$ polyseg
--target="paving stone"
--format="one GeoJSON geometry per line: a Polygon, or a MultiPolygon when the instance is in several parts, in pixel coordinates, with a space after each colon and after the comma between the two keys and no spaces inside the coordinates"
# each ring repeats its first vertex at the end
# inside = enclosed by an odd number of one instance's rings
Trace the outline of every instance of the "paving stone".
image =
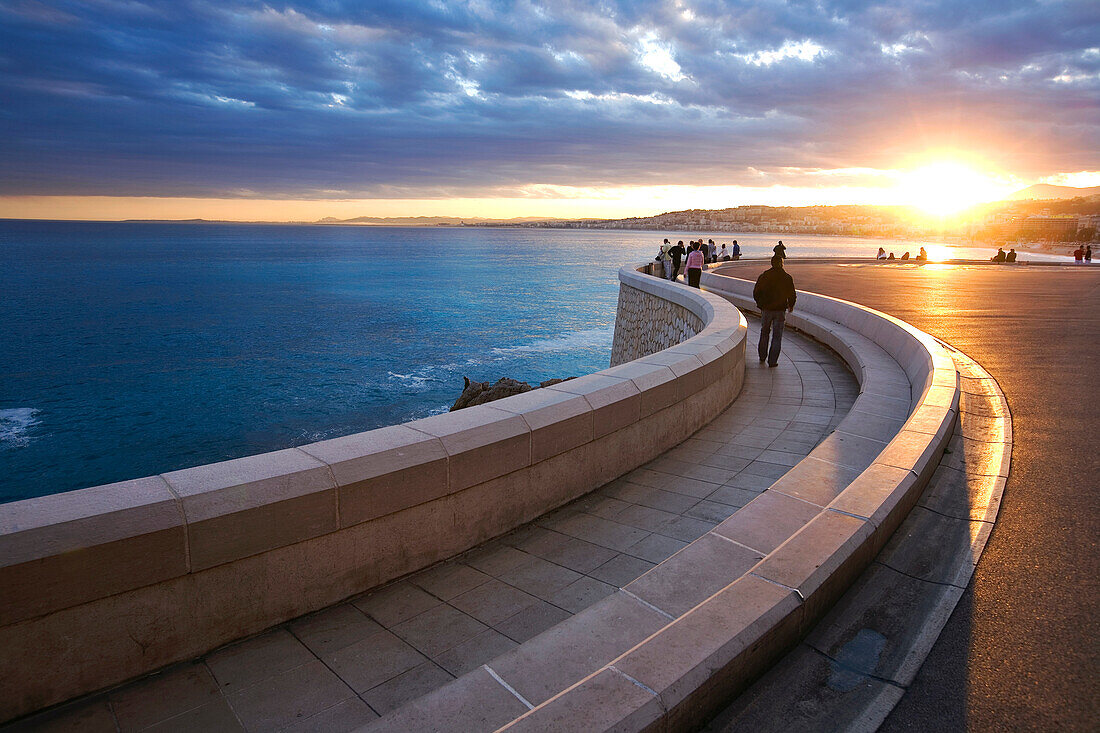
{"type": "Polygon", "coordinates": [[[627,554],[620,554],[589,573],[590,577],[617,587],[623,587],[634,580],[654,566],[654,564],[627,554]]]}
{"type": "Polygon", "coordinates": [[[628,549],[626,553],[656,564],[667,558],[686,545],[686,541],[654,534],[643,539],[628,549]]]}
{"type": "Polygon", "coordinates": [[[449,600],[490,580],[490,576],[461,563],[447,563],[410,577],[411,582],[426,591],[443,600],[449,600]]]}
{"type": "Polygon", "coordinates": [[[659,533],[663,535],[688,542],[693,541],[712,529],[718,523],[690,517],[682,516],[663,526],[659,533]]]}
{"type": "Polygon", "coordinates": [[[371,619],[356,607],[350,604],[341,604],[293,621],[286,627],[308,648],[319,658],[380,631],[383,627],[371,619]]]}
{"type": "Polygon", "coordinates": [[[246,730],[229,704],[223,697],[148,727],[144,731],[154,733],[193,733],[197,731],[208,731],[212,733],[230,733],[246,730]]]}
{"type": "MultiPolygon", "coordinates": [[[[797,461],[789,465],[771,462],[764,458],[769,454],[773,456],[784,455],[790,454],[780,454],[774,451],[765,451],[758,459],[750,463],[738,476],[745,476],[750,475],[762,477],[773,481],[786,474],[797,461]]],[[[730,482],[733,483],[737,477],[730,482]]]]}
{"type": "Polygon", "coordinates": [[[502,654],[518,646],[516,642],[504,635],[492,629],[487,629],[478,635],[435,657],[434,661],[452,675],[458,677],[488,662],[502,654]]]}
{"type": "Polygon", "coordinates": [[[281,729],[280,733],[315,733],[323,731],[325,733],[348,733],[377,718],[378,714],[359,698],[355,697],[343,701],[334,706],[299,721],[285,728],[281,729]]]}
{"type": "Polygon", "coordinates": [[[635,505],[623,510],[616,518],[615,522],[631,526],[651,532],[657,531],[664,525],[681,515],[639,505],[635,505]]]}
{"type": "Polygon", "coordinates": [[[760,494],[760,491],[738,488],[731,486],[723,486],[718,489],[709,496],[703,501],[717,503],[736,509],[744,506],[760,494]]]}
{"type": "MultiPolygon", "coordinates": [[[[544,559],[555,564],[565,567],[580,573],[586,573],[605,562],[617,553],[613,550],[575,538],[571,538],[567,543],[546,554],[544,559]]],[[[627,505],[633,510],[641,508],[633,505],[627,505]]]]}
{"type": "Polygon", "coordinates": [[[708,500],[703,500],[690,509],[685,514],[686,516],[700,519],[707,522],[718,523],[724,520],[734,513],[735,509],[730,505],[708,500]]]}
{"type": "Polygon", "coordinates": [[[136,731],[221,698],[218,685],[203,662],[187,662],[110,692],[109,699],[121,732],[136,731]]]}
{"type": "Polygon", "coordinates": [[[743,471],[728,482],[724,486],[733,488],[759,492],[768,488],[774,483],[775,479],[767,476],[763,476],[743,471]]]}
{"type": "Polygon", "coordinates": [[[501,576],[502,581],[533,595],[543,599],[547,599],[559,590],[580,578],[581,574],[539,558],[533,562],[508,572],[501,576]]]}
{"type": "Polygon", "coordinates": [[[379,590],[353,599],[351,603],[387,628],[393,626],[441,604],[439,599],[406,581],[402,581],[379,590]]]}
{"type": "Polygon", "coordinates": [[[710,456],[703,461],[703,465],[725,470],[729,472],[731,478],[751,463],[751,459],[729,455],[719,452],[710,456]]]}
{"type": "Polygon", "coordinates": [[[620,585],[607,583],[592,577],[584,576],[549,597],[550,603],[571,613],[577,613],[592,605],[596,602],[616,591],[620,585]]]}
{"type": "Polygon", "coordinates": [[[448,605],[441,605],[393,627],[391,631],[420,652],[430,657],[435,657],[480,633],[488,627],[472,617],[448,605]]]}
{"type": "Polygon", "coordinates": [[[490,547],[477,550],[463,558],[464,563],[488,575],[496,577],[503,573],[520,566],[532,560],[533,556],[515,548],[501,543],[495,543],[490,547]]]}
{"type": "Polygon", "coordinates": [[[491,626],[511,616],[536,602],[537,598],[501,581],[494,579],[452,599],[451,603],[454,607],[485,624],[491,626]]]}
{"type": "Polygon", "coordinates": [[[652,488],[633,485],[629,485],[619,490],[619,497],[624,501],[680,514],[698,502],[697,498],[652,488]]]}
{"type": "Polygon", "coordinates": [[[540,600],[535,604],[528,607],[513,616],[498,624],[494,628],[518,643],[522,643],[570,617],[572,613],[545,601],[540,600]]]}
{"type": "Polygon", "coordinates": [[[254,685],[226,695],[227,700],[247,731],[269,731],[283,728],[355,696],[354,692],[319,659],[268,678],[254,685]]]}
{"type": "Polygon", "coordinates": [[[389,631],[384,631],[340,650],[325,658],[326,663],[357,693],[361,693],[374,687],[427,661],[426,657],[404,641],[389,631]]]}
{"type": "Polygon", "coordinates": [[[567,531],[570,535],[604,547],[622,551],[638,541],[649,532],[590,515],[583,514],[570,518],[567,527],[563,527],[563,531],[567,531]]]}
{"type": "Polygon", "coordinates": [[[297,639],[284,629],[279,629],[248,640],[217,650],[206,657],[205,661],[219,685],[227,694],[251,685],[277,674],[315,660],[315,656],[297,639]]]}
{"type": "Polygon", "coordinates": [[[428,693],[446,684],[455,678],[452,675],[432,661],[427,661],[361,694],[362,699],[379,715],[383,715],[420,696],[428,693]]]}

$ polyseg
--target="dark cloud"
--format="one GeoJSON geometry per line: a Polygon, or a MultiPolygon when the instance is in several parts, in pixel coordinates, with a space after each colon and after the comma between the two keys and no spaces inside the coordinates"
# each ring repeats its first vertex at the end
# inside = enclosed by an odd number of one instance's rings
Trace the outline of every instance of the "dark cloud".
{"type": "Polygon", "coordinates": [[[0,194],[235,195],[285,196],[454,194],[506,189],[527,184],[792,183],[790,168],[890,167],[923,147],[965,149],[1026,176],[1100,168],[1100,5],[1094,2],[790,2],[534,2],[426,0],[272,3],[201,1],[54,3],[0,2],[0,194]]]}

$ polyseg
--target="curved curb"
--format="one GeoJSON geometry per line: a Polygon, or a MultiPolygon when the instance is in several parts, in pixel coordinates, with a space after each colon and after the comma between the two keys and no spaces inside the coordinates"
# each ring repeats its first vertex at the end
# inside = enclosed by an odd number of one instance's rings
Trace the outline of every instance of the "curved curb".
{"type": "MultiPolygon", "coordinates": [[[[861,384],[861,394],[846,420],[857,432],[844,433],[842,424],[814,453],[732,517],[615,594],[468,675],[366,726],[363,730],[530,729],[625,730],[689,728],[706,720],[715,708],[757,676],[812,626],[882,547],[909,510],[934,470],[952,431],[959,402],[958,376],[952,360],[937,340],[900,320],[845,301],[804,293],[796,325],[833,348],[853,367],[861,384]],[[868,428],[892,431],[888,444],[858,434],[868,428]],[[882,446],[857,469],[869,444],[882,446]],[[498,699],[497,706],[478,705],[477,700],[498,699]]],[[[737,302],[744,287],[706,273],[708,287],[737,302]]]]}
{"type": "Polygon", "coordinates": [[[1011,413],[997,381],[971,358],[949,346],[961,375],[962,389],[958,427],[944,458],[913,511],[865,573],[800,645],[707,725],[706,731],[802,731],[807,730],[872,731],[878,728],[904,696],[958,604],[991,535],[1009,472],[1012,441],[1011,413]]]}

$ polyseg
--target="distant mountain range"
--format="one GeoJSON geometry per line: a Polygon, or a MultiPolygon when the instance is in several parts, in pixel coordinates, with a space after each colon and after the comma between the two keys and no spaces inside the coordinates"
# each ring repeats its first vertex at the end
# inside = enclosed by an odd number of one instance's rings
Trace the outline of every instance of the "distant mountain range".
{"type": "Polygon", "coordinates": [[[1084,188],[1043,184],[1036,184],[1011,194],[1006,200],[1016,201],[1021,200],[1041,200],[1068,199],[1100,195],[1100,186],[1084,188]]]}

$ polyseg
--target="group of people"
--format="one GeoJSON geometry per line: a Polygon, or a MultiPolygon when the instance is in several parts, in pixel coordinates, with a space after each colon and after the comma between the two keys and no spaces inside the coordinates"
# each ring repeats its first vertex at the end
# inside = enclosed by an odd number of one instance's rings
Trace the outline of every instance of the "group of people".
{"type": "Polygon", "coordinates": [[[999,247],[997,252],[991,259],[991,261],[1001,263],[1013,263],[1017,261],[1017,254],[1014,248],[1010,248],[1009,252],[1005,253],[1003,249],[999,247]]]}
{"type": "Polygon", "coordinates": [[[729,249],[724,242],[719,249],[714,240],[692,240],[686,247],[682,239],[673,246],[666,237],[663,242],[654,260],[663,263],[666,277],[675,282],[683,263],[689,286],[699,287],[699,278],[703,265],[719,262],[737,260],[741,258],[741,249],[735,239],[729,249]]]}
{"type": "Polygon", "coordinates": [[[1073,253],[1075,262],[1076,264],[1091,263],[1092,259],[1092,249],[1091,244],[1083,248],[1079,246],[1077,248],[1073,253]]]}
{"type": "MultiPolygon", "coordinates": [[[[910,260],[910,253],[906,250],[899,259],[897,258],[893,252],[888,253],[880,246],[876,255],[876,259],[881,260],[887,260],[891,261],[901,259],[899,260],[905,261],[910,260]]],[[[914,261],[927,261],[927,253],[924,247],[921,247],[914,261]]]]}

